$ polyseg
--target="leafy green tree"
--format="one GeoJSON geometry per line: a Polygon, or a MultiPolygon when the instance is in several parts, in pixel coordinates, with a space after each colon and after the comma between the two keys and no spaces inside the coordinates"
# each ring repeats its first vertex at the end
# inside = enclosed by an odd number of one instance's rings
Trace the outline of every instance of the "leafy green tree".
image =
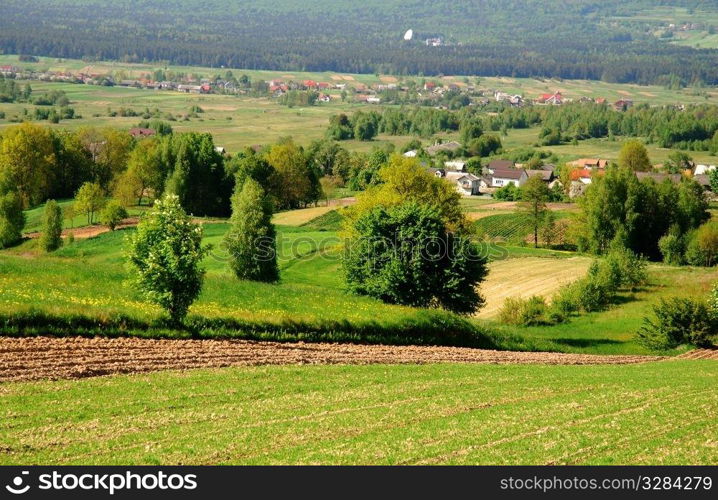
{"type": "Polygon", "coordinates": [[[471,314],[483,306],[484,300],[476,289],[488,273],[485,259],[478,254],[477,250],[470,241],[449,231],[438,208],[412,202],[407,202],[387,208],[383,206],[377,206],[362,215],[354,221],[353,236],[347,243],[343,259],[343,268],[349,289],[356,293],[373,297],[389,303],[421,307],[438,306],[458,313],[471,314]]]}
{"type": "Polygon", "coordinates": [[[652,167],[647,151],[642,142],[635,140],[631,140],[624,143],[622,146],[618,156],[618,164],[620,167],[629,169],[635,172],[638,171],[650,171],[652,167]]]}
{"type": "Polygon", "coordinates": [[[708,172],[711,191],[714,193],[718,193],[718,168],[714,169],[713,169],[708,172]]]}
{"type": "Polygon", "coordinates": [[[353,135],[355,139],[362,141],[370,141],[377,135],[378,131],[376,120],[368,113],[358,113],[354,115],[353,126],[353,135]]]}
{"type": "Polygon", "coordinates": [[[437,208],[442,219],[450,230],[460,232],[470,230],[472,226],[465,216],[460,205],[460,196],[450,184],[432,175],[424,169],[416,158],[407,158],[395,153],[390,158],[388,164],[380,169],[378,175],[380,183],[369,188],[363,193],[357,196],[357,203],[344,213],[350,226],[365,213],[371,211],[377,206],[390,207],[403,204],[410,201],[431,205],[437,208]]]}
{"type": "Polygon", "coordinates": [[[663,257],[664,262],[671,265],[681,265],[684,261],[685,245],[684,236],[679,225],[675,224],[672,225],[667,234],[660,238],[659,243],[659,248],[663,257]]]}
{"type": "Polygon", "coordinates": [[[196,216],[224,216],[230,214],[230,183],[224,168],[224,160],[221,154],[217,151],[210,133],[194,133],[172,134],[168,147],[170,151],[166,155],[166,161],[171,161],[172,169],[165,187],[165,194],[177,194],[184,209],[189,213],[196,216]]]}
{"type": "Polygon", "coordinates": [[[128,213],[124,206],[118,200],[110,200],[100,213],[100,223],[107,226],[112,231],[126,218],[128,217],[128,213]]]}
{"type": "Polygon", "coordinates": [[[133,274],[131,281],[147,300],[159,305],[167,311],[172,322],[177,325],[183,321],[190,306],[201,292],[205,271],[201,266],[201,262],[211,247],[202,245],[203,232],[201,226],[193,223],[182,207],[178,196],[168,195],[157,201],[147,217],[142,220],[133,234],[128,239],[129,246],[127,255],[133,274]]]}
{"type": "Polygon", "coordinates": [[[480,157],[475,156],[468,159],[465,164],[465,169],[466,171],[478,176],[481,176],[483,172],[483,167],[482,162],[480,157]]]}
{"type": "Polygon", "coordinates": [[[460,142],[467,148],[470,142],[482,136],[483,132],[481,121],[477,119],[466,119],[461,122],[459,130],[460,142]]]}
{"type": "Polygon", "coordinates": [[[229,263],[232,270],[239,279],[243,279],[267,282],[276,282],[279,278],[279,271],[276,256],[276,235],[274,226],[271,221],[272,215],[271,202],[258,182],[250,178],[235,190],[232,200],[232,216],[230,220],[230,228],[224,238],[224,244],[229,255],[229,263]]]}
{"type": "Polygon", "coordinates": [[[152,139],[144,139],[134,148],[129,157],[127,169],[121,176],[114,191],[117,197],[123,199],[125,204],[129,205],[128,201],[135,200],[137,205],[142,205],[142,199],[150,188],[154,196],[158,196],[163,192],[166,173],[164,170],[158,142],[152,139]]]}
{"type": "Polygon", "coordinates": [[[19,196],[25,208],[41,203],[49,195],[53,169],[56,163],[54,138],[50,129],[29,123],[24,123],[4,130],[0,144],[0,191],[15,191],[19,196]]]}
{"type": "Polygon", "coordinates": [[[266,155],[267,162],[273,167],[274,171],[270,180],[270,191],[277,207],[282,208],[298,208],[318,201],[321,197],[321,187],[319,181],[319,174],[316,169],[310,166],[303,149],[290,140],[286,140],[273,146],[266,155]]]}
{"type": "Polygon", "coordinates": [[[86,182],[79,189],[75,196],[74,210],[76,214],[85,213],[87,217],[88,226],[94,223],[94,215],[106,205],[105,193],[100,184],[94,183],[86,182]]]}
{"type": "Polygon", "coordinates": [[[5,248],[13,245],[20,241],[22,237],[22,231],[25,225],[26,218],[24,213],[22,200],[20,195],[15,192],[8,192],[4,194],[0,194],[0,248],[5,248]]]}
{"type": "Polygon", "coordinates": [[[502,144],[500,139],[498,136],[491,134],[485,134],[477,138],[471,140],[466,147],[467,151],[470,156],[475,156],[486,157],[499,152],[502,148],[502,144]]]}
{"type": "Polygon", "coordinates": [[[55,200],[50,200],[46,202],[43,214],[42,223],[41,235],[38,243],[40,248],[46,252],[51,252],[59,248],[62,244],[62,231],[63,221],[62,210],[55,200]]]}
{"type": "Polygon", "coordinates": [[[549,190],[545,182],[538,176],[531,176],[520,189],[521,193],[521,201],[520,206],[522,210],[528,217],[531,223],[533,229],[534,241],[534,248],[538,247],[539,232],[547,210],[546,203],[549,197],[549,190]]]}

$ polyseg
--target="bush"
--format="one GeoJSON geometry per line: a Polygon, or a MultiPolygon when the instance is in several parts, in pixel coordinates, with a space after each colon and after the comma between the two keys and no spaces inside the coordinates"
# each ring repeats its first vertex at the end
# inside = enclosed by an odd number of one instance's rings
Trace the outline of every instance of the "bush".
{"type": "Polygon", "coordinates": [[[5,248],[15,244],[21,240],[22,236],[22,231],[25,225],[25,217],[21,197],[16,193],[10,192],[4,195],[0,195],[0,248],[5,248]]]}
{"type": "Polygon", "coordinates": [[[521,199],[521,190],[512,183],[510,183],[498,189],[494,192],[493,197],[498,200],[509,201],[517,201],[521,199]]]}
{"type": "Polygon", "coordinates": [[[582,297],[581,293],[582,289],[582,280],[580,280],[564,286],[563,286],[553,298],[552,297],[551,308],[552,314],[565,319],[581,310],[582,306],[582,297]]]}
{"type": "Polygon", "coordinates": [[[681,265],[684,263],[685,243],[678,226],[675,226],[675,230],[673,226],[666,235],[661,238],[658,243],[659,249],[663,258],[664,263],[672,265],[681,265]]]}
{"type": "Polygon", "coordinates": [[[532,326],[550,323],[547,317],[548,308],[545,299],[540,296],[533,296],[529,298],[510,297],[506,299],[499,313],[499,319],[502,323],[520,326],[532,326]]]}
{"type": "Polygon", "coordinates": [[[659,350],[674,348],[682,344],[689,344],[700,347],[707,347],[711,345],[716,333],[716,320],[706,302],[689,298],[674,297],[669,299],[661,299],[660,303],[653,308],[655,318],[644,317],[642,328],[636,333],[637,341],[650,349],[659,350]]]}
{"type": "Polygon", "coordinates": [[[711,266],[715,265],[718,258],[718,221],[711,221],[702,225],[696,230],[691,232],[688,237],[688,243],[686,247],[686,251],[685,260],[690,264],[696,266],[711,266]]]}
{"type": "Polygon", "coordinates": [[[41,235],[38,243],[40,248],[46,252],[51,252],[59,248],[62,244],[62,239],[61,235],[62,231],[63,219],[61,208],[54,200],[50,200],[46,203],[43,215],[41,235]]]}
{"type": "Polygon", "coordinates": [[[612,279],[611,284],[618,288],[624,287],[629,288],[633,288],[645,284],[647,277],[647,264],[646,260],[638,256],[628,248],[621,246],[614,246],[604,258],[603,265],[611,268],[612,279]]]}
{"type": "Polygon", "coordinates": [[[119,201],[111,200],[102,210],[100,214],[100,223],[109,227],[110,231],[114,231],[117,225],[124,219],[128,217],[128,213],[124,207],[119,201]]]}

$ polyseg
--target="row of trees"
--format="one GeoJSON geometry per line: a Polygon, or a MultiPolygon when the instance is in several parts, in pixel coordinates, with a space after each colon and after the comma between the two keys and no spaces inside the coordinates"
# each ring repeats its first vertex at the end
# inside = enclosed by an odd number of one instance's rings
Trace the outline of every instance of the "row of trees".
{"type": "Polygon", "coordinates": [[[541,125],[540,139],[543,145],[551,145],[578,140],[618,136],[637,137],[644,137],[661,147],[718,152],[718,105],[690,105],[680,110],[672,106],[650,106],[646,104],[638,105],[625,111],[617,111],[607,104],[581,103],[572,103],[560,106],[515,108],[506,108],[497,115],[486,118],[486,126],[491,130],[497,131],[506,128],[527,128],[532,126],[541,125]]]}
{"type": "Polygon", "coordinates": [[[685,235],[696,229],[709,219],[708,206],[702,186],[693,180],[685,179],[676,184],[668,180],[658,183],[650,179],[639,181],[632,169],[627,167],[610,166],[604,176],[594,176],[593,181],[579,201],[581,211],[576,226],[576,239],[580,250],[598,254],[606,253],[615,241],[637,254],[659,261],[662,256],[659,241],[667,234],[685,235]]]}

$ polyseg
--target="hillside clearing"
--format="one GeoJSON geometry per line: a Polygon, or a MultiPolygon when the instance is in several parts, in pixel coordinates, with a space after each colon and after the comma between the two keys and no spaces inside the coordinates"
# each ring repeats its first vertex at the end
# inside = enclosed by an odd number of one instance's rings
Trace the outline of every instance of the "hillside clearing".
{"type": "Polygon", "coordinates": [[[486,299],[486,306],[479,311],[477,317],[486,319],[496,317],[505,299],[509,297],[521,297],[525,298],[535,295],[541,295],[549,297],[564,285],[580,278],[587,272],[591,262],[591,258],[581,257],[573,257],[561,259],[555,259],[535,257],[496,260],[489,264],[490,271],[486,280],[481,286],[481,290],[486,299]]]}

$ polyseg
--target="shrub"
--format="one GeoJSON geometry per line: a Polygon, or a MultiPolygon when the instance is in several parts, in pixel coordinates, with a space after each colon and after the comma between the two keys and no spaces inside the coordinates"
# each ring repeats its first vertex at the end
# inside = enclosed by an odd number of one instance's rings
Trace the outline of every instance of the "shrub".
{"type": "Polygon", "coordinates": [[[622,287],[633,288],[645,284],[647,277],[647,264],[646,260],[638,256],[628,248],[621,246],[614,246],[604,258],[603,265],[611,268],[612,280],[611,284],[618,288],[622,287]]]}
{"type": "Polygon", "coordinates": [[[655,318],[644,317],[643,325],[636,335],[638,342],[651,349],[657,350],[670,349],[682,344],[690,344],[700,347],[706,347],[711,345],[716,332],[716,321],[707,304],[699,300],[688,298],[673,297],[668,299],[662,299],[653,309],[655,318]]]}
{"type": "Polygon", "coordinates": [[[582,300],[581,292],[583,279],[562,287],[552,299],[551,304],[551,311],[564,319],[581,310],[582,306],[582,300]]]}
{"type": "Polygon", "coordinates": [[[494,192],[493,197],[498,200],[509,201],[517,201],[521,199],[521,190],[512,183],[510,183],[498,189],[494,192]]]}
{"type": "Polygon", "coordinates": [[[0,248],[5,248],[15,244],[20,241],[22,237],[22,233],[25,223],[25,215],[23,211],[22,198],[16,193],[10,192],[0,196],[0,248]]]}
{"type": "Polygon", "coordinates": [[[40,248],[46,252],[51,252],[59,248],[62,244],[62,239],[61,235],[62,231],[63,219],[61,208],[53,199],[46,202],[43,215],[41,235],[38,243],[40,248]]]}
{"type": "Polygon", "coordinates": [[[65,243],[66,245],[70,245],[74,243],[74,234],[73,232],[69,232],[66,237],[65,239],[65,243]]]}
{"type": "Polygon", "coordinates": [[[668,233],[659,240],[658,244],[664,263],[672,265],[682,265],[684,262],[685,242],[678,226],[674,224],[671,228],[668,233]]]}
{"type": "Polygon", "coordinates": [[[697,229],[689,234],[688,241],[686,248],[686,260],[689,264],[697,266],[711,266],[715,265],[718,258],[718,221],[711,221],[704,224],[697,229]]]}
{"type": "Polygon", "coordinates": [[[116,200],[110,200],[100,213],[100,223],[109,227],[110,231],[114,231],[117,225],[124,219],[128,217],[128,213],[122,204],[116,200]]]}
{"type": "Polygon", "coordinates": [[[544,298],[540,296],[533,296],[528,298],[510,297],[506,299],[499,313],[499,318],[502,323],[521,326],[532,326],[546,324],[548,320],[546,315],[548,310],[546,302],[544,298]]]}
{"type": "Polygon", "coordinates": [[[205,271],[199,266],[210,247],[201,245],[203,231],[200,225],[194,224],[181,207],[179,199],[176,195],[168,195],[162,200],[158,200],[147,218],[143,219],[137,227],[137,231],[128,238],[129,245],[128,254],[129,264],[135,275],[131,280],[148,300],[161,306],[168,312],[173,323],[178,324],[182,322],[191,304],[200,295],[205,271]]]}

